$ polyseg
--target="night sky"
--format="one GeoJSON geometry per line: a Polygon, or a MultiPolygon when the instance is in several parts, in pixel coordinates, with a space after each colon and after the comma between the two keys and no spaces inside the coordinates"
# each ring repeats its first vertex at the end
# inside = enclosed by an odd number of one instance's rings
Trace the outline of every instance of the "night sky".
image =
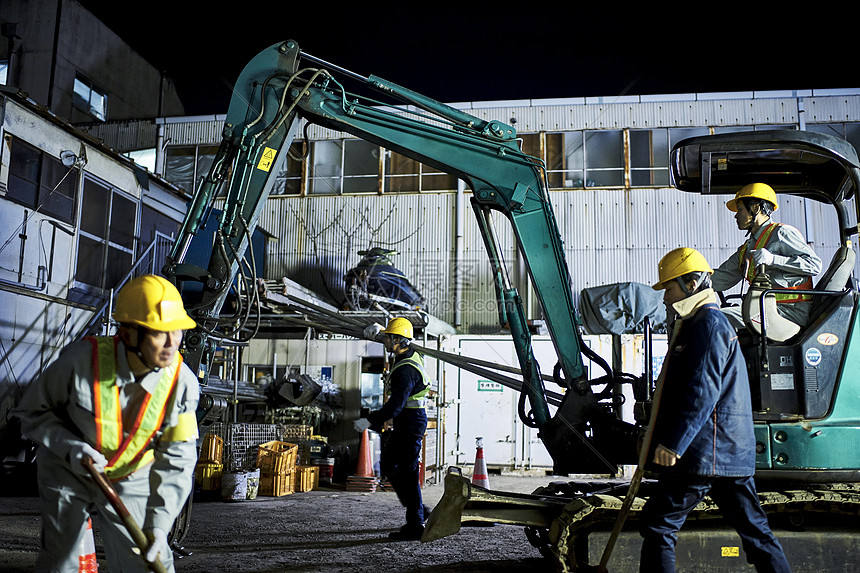
{"type": "Polygon", "coordinates": [[[766,25],[754,26],[748,13],[736,18],[719,5],[722,21],[711,20],[704,14],[658,13],[650,6],[646,15],[614,3],[604,13],[536,3],[499,5],[491,13],[483,8],[448,7],[435,2],[423,11],[409,10],[415,3],[350,2],[341,4],[304,2],[232,3],[225,9],[217,9],[214,2],[148,0],[140,3],[141,11],[132,12],[129,3],[99,0],[78,0],[176,83],[189,115],[226,113],[232,86],[245,64],[267,46],[288,39],[297,40],[302,51],[364,76],[376,75],[444,102],[583,97],[698,92],[840,88],[857,87],[852,72],[858,51],[835,30],[823,30],[804,15],[802,21],[813,29],[803,36],[784,30],[797,29],[801,22],[767,17],[766,25]]]}

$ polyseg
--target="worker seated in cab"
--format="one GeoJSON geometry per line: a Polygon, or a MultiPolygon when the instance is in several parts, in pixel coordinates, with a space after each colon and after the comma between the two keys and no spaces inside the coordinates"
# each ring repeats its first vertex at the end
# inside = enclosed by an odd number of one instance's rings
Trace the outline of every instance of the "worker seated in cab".
{"type": "MultiPolygon", "coordinates": [[[[768,338],[785,340],[807,324],[813,297],[802,292],[813,288],[812,277],[821,272],[822,260],[807,243],[800,231],[793,226],[772,221],[771,214],[779,208],[773,188],[763,183],[751,183],[738,190],[734,198],[725,203],[729,210],[734,212],[738,228],[747,232],[747,238],[737,251],[716,269],[711,278],[714,290],[722,292],[745,280],[758,287],[759,294],[764,288],[789,289],[797,292],[773,294],[770,301],[776,311],[773,315],[766,310],[768,338]]],[[[722,309],[735,329],[749,327],[760,334],[761,313],[755,300],[742,306],[729,306],[722,309]],[[745,307],[749,315],[744,316],[745,307]]],[[[748,295],[755,295],[754,288],[748,295]]]]}

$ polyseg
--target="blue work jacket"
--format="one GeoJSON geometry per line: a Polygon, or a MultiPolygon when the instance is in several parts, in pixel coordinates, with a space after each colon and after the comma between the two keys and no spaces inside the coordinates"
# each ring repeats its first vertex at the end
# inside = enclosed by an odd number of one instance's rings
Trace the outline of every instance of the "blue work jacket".
{"type": "Polygon", "coordinates": [[[654,428],[652,447],[661,444],[681,456],[675,466],[659,470],[707,476],[751,476],[755,470],[755,442],[748,375],[736,332],[711,297],[702,297],[699,304],[675,326],[679,328],[666,357],[662,395],[654,428]]]}
{"type": "Polygon", "coordinates": [[[407,433],[418,436],[423,436],[427,426],[427,419],[425,407],[415,408],[407,407],[409,401],[412,396],[420,394],[425,387],[426,375],[419,368],[420,362],[406,361],[415,351],[410,349],[405,353],[396,358],[387,385],[389,396],[381,409],[369,413],[367,417],[373,431],[381,431],[383,424],[388,420],[392,420],[395,430],[403,434],[407,433]]]}

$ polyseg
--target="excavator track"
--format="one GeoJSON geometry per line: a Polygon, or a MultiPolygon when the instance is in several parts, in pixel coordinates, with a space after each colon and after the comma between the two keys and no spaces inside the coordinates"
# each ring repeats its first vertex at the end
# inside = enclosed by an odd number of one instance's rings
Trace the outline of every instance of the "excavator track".
{"type": "MultiPolygon", "coordinates": [[[[546,532],[527,531],[529,540],[538,547],[543,555],[553,560],[558,571],[564,573],[596,571],[597,566],[588,562],[588,534],[596,530],[608,530],[612,528],[624,501],[624,496],[596,494],[574,499],[568,503],[546,532]]],[[[805,519],[818,515],[860,517],[860,483],[832,483],[782,491],[770,491],[758,492],[761,504],[772,520],[784,517],[793,527],[802,527],[805,519]]],[[[694,527],[697,520],[715,520],[721,517],[717,505],[709,498],[705,498],[689,516],[686,527],[694,527]]],[[[635,497],[626,521],[627,527],[635,523],[646,501],[645,497],[635,497]]],[[[612,571],[610,559],[608,570],[612,571]]]]}

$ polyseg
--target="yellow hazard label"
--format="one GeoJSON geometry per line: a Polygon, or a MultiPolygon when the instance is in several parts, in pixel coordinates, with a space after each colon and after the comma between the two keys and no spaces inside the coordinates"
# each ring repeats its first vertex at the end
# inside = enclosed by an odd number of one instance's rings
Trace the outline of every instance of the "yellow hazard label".
{"type": "Polygon", "coordinates": [[[275,158],[276,154],[276,150],[271,148],[265,147],[260,158],[257,168],[266,172],[270,170],[275,158]]]}
{"type": "Polygon", "coordinates": [[[739,547],[721,547],[721,557],[739,557],[739,547]]]}

